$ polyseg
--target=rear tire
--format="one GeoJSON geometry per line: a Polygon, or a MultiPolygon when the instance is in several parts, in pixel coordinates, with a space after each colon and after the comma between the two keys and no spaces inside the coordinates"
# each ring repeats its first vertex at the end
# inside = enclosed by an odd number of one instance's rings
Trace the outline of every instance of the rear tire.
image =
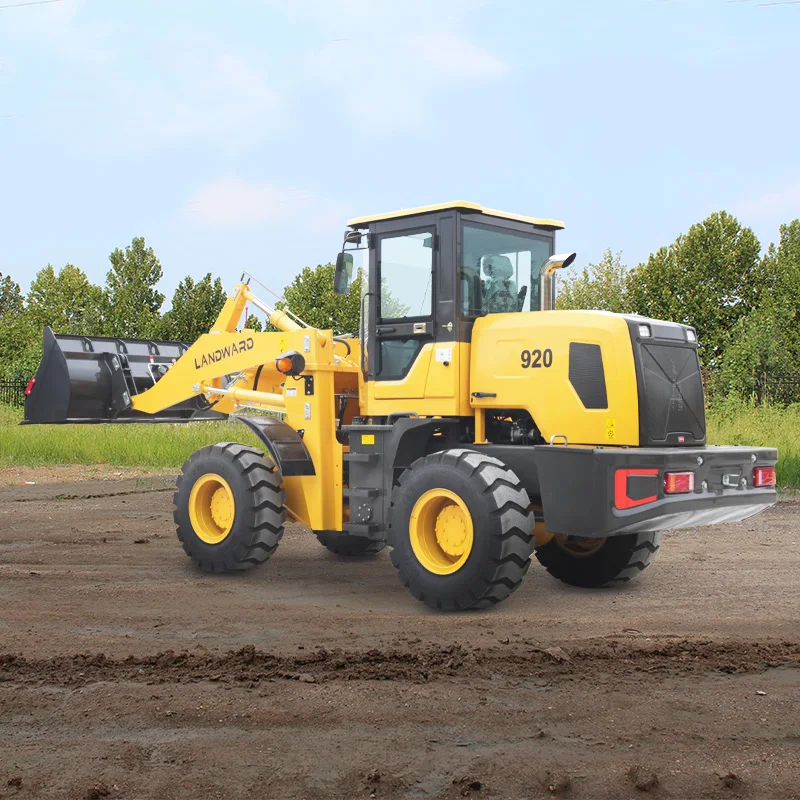
{"type": "Polygon", "coordinates": [[[662,537],[661,533],[632,533],[595,540],[577,537],[555,536],[546,544],[536,548],[536,557],[552,576],[570,585],[588,588],[595,588],[619,585],[637,578],[650,564],[658,551],[662,537]]]}
{"type": "Polygon", "coordinates": [[[202,571],[216,573],[248,570],[270,558],[282,538],[286,519],[285,500],[280,474],[274,464],[255,448],[235,443],[222,443],[197,450],[183,466],[173,499],[175,506],[174,516],[178,538],[195,565],[202,571]]]}
{"type": "Polygon", "coordinates": [[[374,555],[382,551],[386,546],[386,540],[373,540],[348,534],[344,532],[334,531],[314,531],[318,541],[332,553],[343,556],[353,557],[374,555]]]}
{"type": "Polygon", "coordinates": [[[528,495],[516,475],[498,460],[470,450],[454,449],[433,454],[415,461],[403,474],[393,494],[388,542],[392,548],[391,559],[401,581],[415,598],[436,609],[448,610],[479,609],[499,603],[518,588],[529,567],[534,543],[533,534],[534,520],[528,495]]]}

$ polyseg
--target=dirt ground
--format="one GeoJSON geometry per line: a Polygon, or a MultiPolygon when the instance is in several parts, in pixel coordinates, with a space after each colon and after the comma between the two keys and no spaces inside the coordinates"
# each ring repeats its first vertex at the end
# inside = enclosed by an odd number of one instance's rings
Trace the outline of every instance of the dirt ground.
{"type": "Polygon", "coordinates": [[[800,798],[800,504],[786,503],[747,523],[669,533],[655,563],[636,584],[608,591],[579,590],[558,583],[536,564],[511,600],[488,612],[447,615],[430,612],[402,588],[385,553],[367,560],[341,559],[327,553],[306,530],[292,524],[273,560],[256,571],[236,576],[205,576],[194,572],[173,535],[170,477],[32,470],[0,474],[0,798],[32,798],[537,798],[541,797],[800,798]]]}

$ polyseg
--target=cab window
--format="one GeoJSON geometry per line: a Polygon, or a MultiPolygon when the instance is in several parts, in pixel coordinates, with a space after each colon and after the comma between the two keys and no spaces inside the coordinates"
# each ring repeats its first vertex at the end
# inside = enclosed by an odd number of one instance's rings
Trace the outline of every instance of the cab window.
{"type": "Polygon", "coordinates": [[[433,252],[434,230],[429,228],[382,236],[378,240],[378,257],[379,267],[377,319],[378,325],[378,357],[372,366],[376,379],[400,379],[406,375],[428,336],[427,324],[423,335],[414,330],[414,325],[431,319],[433,310],[433,252]]]}
{"type": "Polygon", "coordinates": [[[432,313],[433,231],[422,231],[395,236],[387,236],[380,239],[380,292],[379,321],[430,317],[432,313]]]}
{"type": "Polygon", "coordinates": [[[459,277],[462,315],[466,317],[476,317],[491,313],[504,313],[535,310],[539,309],[539,274],[544,264],[552,253],[552,237],[521,233],[480,225],[464,223],[462,237],[462,260],[459,277]]]}

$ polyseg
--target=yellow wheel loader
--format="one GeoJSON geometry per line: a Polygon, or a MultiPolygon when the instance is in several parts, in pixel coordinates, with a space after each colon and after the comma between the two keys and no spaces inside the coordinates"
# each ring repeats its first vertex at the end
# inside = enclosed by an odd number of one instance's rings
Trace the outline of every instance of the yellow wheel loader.
{"type": "Polygon", "coordinates": [[[555,311],[555,271],[572,263],[575,255],[556,255],[555,239],[562,222],[504,213],[464,201],[350,220],[336,265],[335,290],[343,294],[361,269],[363,288],[360,331],[349,337],[307,326],[289,311],[272,309],[254,294],[249,276],[236,287],[211,330],[192,344],[56,335],[46,329],[43,361],[29,387],[25,423],[168,422],[221,418],[233,414],[256,435],[264,450],[229,442],[201,449],[184,464],[174,498],[177,536],[198,568],[211,572],[243,571],[268,559],[279,545],[287,514],[310,528],[329,551],[350,556],[373,554],[388,546],[401,581],[416,598],[443,611],[486,607],[504,600],[520,585],[533,553],[553,576],[584,588],[614,585],[637,577],[656,555],[663,530],[745,519],[776,503],[774,448],[707,446],[703,394],[695,330],[687,325],[597,311],[555,311]],[[237,330],[247,304],[261,309],[277,332],[237,330]]]}

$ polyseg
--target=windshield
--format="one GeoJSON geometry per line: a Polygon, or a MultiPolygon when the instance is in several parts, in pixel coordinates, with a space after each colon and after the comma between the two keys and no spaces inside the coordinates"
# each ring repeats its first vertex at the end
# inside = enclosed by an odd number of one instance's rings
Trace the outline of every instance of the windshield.
{"type": "Polygon", "coordinates": [[[462,262],[460,267],[461,307],[463,316],[472,317],[480,316],[490,313],[504,313],[539,309],[539,274],[542,267],[552,253],[553,243],[552,236],[528,234],[464,223],[462,241],[462,262]]]}

